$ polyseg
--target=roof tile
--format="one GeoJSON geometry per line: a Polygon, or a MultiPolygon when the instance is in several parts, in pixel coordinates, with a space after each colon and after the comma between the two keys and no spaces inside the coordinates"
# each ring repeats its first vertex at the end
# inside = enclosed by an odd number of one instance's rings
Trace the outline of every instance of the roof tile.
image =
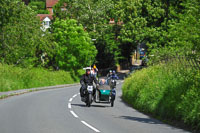
{"type": "Polygon", "coordinates": [[[46,8],[52,7],[60,0],[46,0],[46,8]]]}
{"type": "Polygon", "coordinates": [[[37,14],[38,17],[40,17],[40,21],[42,21],[47,17],[49,17],[50,20],[54,19],[52,18],[54,17],[50,14],[37,14]]]}

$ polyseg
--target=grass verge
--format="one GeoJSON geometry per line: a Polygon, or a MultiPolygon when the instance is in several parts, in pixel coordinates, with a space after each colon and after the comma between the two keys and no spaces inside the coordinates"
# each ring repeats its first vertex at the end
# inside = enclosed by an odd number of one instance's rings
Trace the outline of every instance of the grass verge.
{"type": "Polygon", "coordinates": [[[30,68],[32,69],[16,67],[13,66],[0,64],[0,92],[23,89],[34,88],[38,87],[51,86],[65,84],[70,84],[79,82],[80,75],[84,74],[82,70],[79,70],[76,74],[75,72],[57,71],[53,71],[47,70],[43,68],[30,68]]]}
{"type": "Polygon", "coordinates": [[[194,131],[200,131],[200,71],[192,68],[184,67],[180,64],[174,63],[170,63],[168,64],[162,64],[146,68],[133,74],[126,79],[122,89],[123,89],[123,99],[130,104],[135,108],[141,111],[146,113],[151,114],[156,117],[163,120],[167,120],[169,122],[174,122],[174,121],[182,123],[187,126],[194,131]]]}

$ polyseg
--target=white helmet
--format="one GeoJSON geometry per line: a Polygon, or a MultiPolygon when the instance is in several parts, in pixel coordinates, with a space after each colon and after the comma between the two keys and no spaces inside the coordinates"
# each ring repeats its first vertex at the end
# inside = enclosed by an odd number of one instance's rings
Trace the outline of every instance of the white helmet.
{"type": "Polygon", "coordinates": [[[87,67],[83,69],[85,70],[88,71],[86,70],[91,70],[91,67],[87,67]]]}

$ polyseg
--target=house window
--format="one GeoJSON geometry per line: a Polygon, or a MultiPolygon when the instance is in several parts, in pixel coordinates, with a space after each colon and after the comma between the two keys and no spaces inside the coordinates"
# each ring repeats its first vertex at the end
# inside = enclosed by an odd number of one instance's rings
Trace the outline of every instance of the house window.
{"type": "Polygon", "coordinates": [[[50,22],[48,21],[44,21],[44,25],[47,26],[51,25],[50,24],[50,22]]]}

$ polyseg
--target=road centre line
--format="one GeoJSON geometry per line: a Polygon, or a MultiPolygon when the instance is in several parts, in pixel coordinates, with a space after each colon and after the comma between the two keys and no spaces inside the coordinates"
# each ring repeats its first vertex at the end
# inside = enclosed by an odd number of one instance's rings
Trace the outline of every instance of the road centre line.
{"type": "MultiPolygon", "coordinates": [[[[99,130],[90,125],[84,121],[80,120],[81,122],[82,123],[86,126],[95,131],[96,132],[101,132],[99,130]]],[[[71,105],[72,100],[73,102],[73,98],[74,98],[81,93],[77,93],[79,94],[75,94],[72,98],[71,97],[68,104],[68,108],[71,109],[72,108],[71,105]]],[[[70,110],[71,114],[76,118],[78,118],[78,114],[77,116],[74,111],[70,110]]]]}
{"type": "Polygon", "coordinates": [[[72,115],[76,118],[78,118],[78,116],[72,111],[70,111],[72,115]]]}
{"type": "Polygon", "coordinates": [[[74,98],[78,95],[76,94],[72,97],[74,98]]]}
{"type": "Polygon", "coordinates": [[[71,103],[68,103],[68,108],[71,109],[71,103]]]}
{"type": "Polygon", "coordinates": [[[101,132],[99,130],[93,127],[84,121],[81,121],[82,123],[88,127],[96,132],[101,132]]]}
{"type": "Polygon", "coordinates": [[[70,98],[69,102],[71,102],[73,99],[74,98],[70,98]]]}

